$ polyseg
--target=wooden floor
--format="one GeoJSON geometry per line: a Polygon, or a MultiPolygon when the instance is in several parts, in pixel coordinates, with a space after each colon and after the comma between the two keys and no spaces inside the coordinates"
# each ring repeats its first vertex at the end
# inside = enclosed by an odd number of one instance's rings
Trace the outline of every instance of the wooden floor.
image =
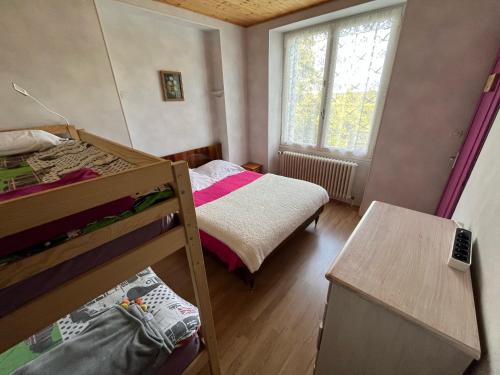
{"type": "MultiPolygon", "coordinates": [[[[312,373],[316,352],[316,341],[319,322],[322,316],[328,285],[324,275],[327,269],[340,250],[359,220],[357,209],[341,203],[330,202],[320,218],[317,229],[313,223],[304,231],[291,238],[288,243],[267,259],[258,274],[254,291],[250,290],[242,281],[226,271],[221,264],[211,256],[205,256],[208,280],[214,313],[222,372],[227,375],[248,374],[270,374],[303,375],[312,373]]],[[[158,265],[155,269],[166,282],[177,292],[192,301],[192,290],[185,276],[187,265],[183,259],[175,259],[176,267],[171,263],[158,265]]]]}

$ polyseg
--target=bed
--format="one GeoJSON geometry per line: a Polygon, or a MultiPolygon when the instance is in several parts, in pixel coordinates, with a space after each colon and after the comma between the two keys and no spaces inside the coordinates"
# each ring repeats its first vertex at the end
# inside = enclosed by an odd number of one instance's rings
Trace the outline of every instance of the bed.
{"type": "Polygon", "coordinates": [[[241,167],[221,160],[220,144],[163,157],[169,160],[185,160],[189,162],[191,183],[202,245],[208,251],[214,254],[227,265],[229,271],[242,270],[250,274],[249,281],[254,280],[251,276],[258,272],[266,258],[284,243],[296,232],[306,227],[313,221],[317,222],[325,204],[329,201],[328,193],[322,187],[308,182],[270,174],[262,174],[245,170],[241,167]]]}
{"type": "MultiPolygon", "coordinates": [[[[35,345],[36,350],[50,339],[59,337],[61,344],[32,361],[35,365],[45,358],[67,357],[69,343],[82,343],[89,335],[102,334],[112,321],[135,322],[129,314],[148,314],[153,332],[161,333],[163,344],[169,354],[161,373],[196,373],[207,365],[213,375],[219,373],[215,334],[199,237],[190,188],[187,163],[172,163],[109,141],[71,126],[57,125],[41,128],[47,133],[72,139],[61,143],[64,150],[52,146],[39,152],[35,161],[32,153],[18,154],[24,156],[0,159],[8,173],[0,167],[0,179],[3,191],[0,195],[0,213],[3,219],[0,229],[0,297],[5,302],[0,309],[0,352],[11,353],[17,346],[35,345]],[[192,306],[175,295],[148,267],[181,249],[186,249],[197,306],[192,306]],[[189,314],[193,328],[185,345],[177,345],[186,338],[165,335],[166,330],[155,327],[160,311],[175,311],[175,304],[180,314],[189,314]],[[142,291],[141,300],[120,301],[132,289],[142,291]],[[173,305],[151,294],[159,290],[177,302],[173,305]],[[105,314],[115,314],[117,319],[104,319],[105,314]],[[59,154],[70,161],[60,164],[59,154]],[[84,157],[75,157],[82,149],[84,157]],[[69,327],[63,335],[63,326],[69,327]],[[84,325],[90,321],[89,329],[84,325]]],[[[0,356],[0,370],[7,361],[0,356]]]]}
{"type": "MultiPolygon", "coordinates": [[[[48,359],[52,359],[50,351],[56,348],[62,350],[61,344],[70,346],[82,336],[90,331],[90,326],[100,319],[104,318],[107,311],[115,306],[117,301],[123,301],[126,297],[130,302],[139,299],[147,309],[146,311],[153,315],[158,322],[158,326],[167,336],[169,355],[154,373],[161,374],[180,374],[196,357],[200,348],[200,339],[197,333],[200,327],[200,320],[197,308],[181,298],[170,289],[149,267],[83,305],[0,355],[0,374],[9,374],[15,371],[22,372],[24,367],[41,365],[36,363],[41,355],[46,355],[48,359]]],[[[87,361],[90,356],[88,352],[79,350],[77,360],[73,359],[73,366],[79,367],[87,361]]],[[[47,373],[57,373],[55,369],[49,369],[45,367],[41,371],[47,373]]],[[[127,368],[122,368],[124,374],[127,368]]],[[[125,365],[127,361],[121,361],[125,365]]]]}

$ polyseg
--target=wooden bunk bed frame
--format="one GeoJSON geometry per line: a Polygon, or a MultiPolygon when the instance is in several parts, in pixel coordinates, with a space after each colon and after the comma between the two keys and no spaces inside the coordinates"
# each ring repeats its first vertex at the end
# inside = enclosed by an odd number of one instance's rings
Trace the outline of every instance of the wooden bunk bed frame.
{"type": "Polygon", "coordinates": [[[180,224],[164,233],[70,280],[42,295],[26,303],[0,319],[0,352],[4,351],[115,286],[132,275],[182,249],[186,250],[196,301],[200,314],[203,346],[198,355],[185,370],[183,374],[189,375],[198,373],[208,365],[212,375],[220,374],[216,337],[205,268],[194,208],[187,163],[168,161],[107,140],[72,126],[62,125],[29,128],[44,130],[57,135],[69,135],[72,139],[82,140],[138,166],[127,171],[64,186],[6,201],[0,203],[0,215],[3,219],[0,228],[0,238],[80,212],[142,191],[146,191],[164,184],[170,184],[175,193],[173,197],[132,216],[66,242],[40,253],[5,266],[0,271],[0,288],[5,288],[104,244],[172,213],[178,213],[180,224]]]}

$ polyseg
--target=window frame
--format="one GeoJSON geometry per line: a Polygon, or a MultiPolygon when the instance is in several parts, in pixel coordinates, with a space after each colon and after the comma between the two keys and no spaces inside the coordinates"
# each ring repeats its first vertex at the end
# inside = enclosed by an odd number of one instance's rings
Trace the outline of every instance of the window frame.
{"type": "Polygon", "coordinates": [[[344,17],[340,17],[334,20],[305,27],[284,33],[283,42],[283,59],[281,105],[281,116],[280,149],[307,152],[333,156],[337,158],[354,160],[371,161],[377,137],[392,72],[405,6],[403,3],[391,6],[378,8],[344,17]],[[400,11],[396,24],[392,28],[382,73],[375,103],[375,107],[366,154],[362,156],[356,155],[352,152],[325,146],[328,129],[325,125],[327,116],[327,106],[331,99],[332,72],[336,70],[332,67],[332,61],[336,61],[337,53],[336,35],[338,31],[338,22],[351,18],[357,18],[367,14],[398,9],[400,11]],[[284,138],[288,128],[285,124],[286,118],[286,100],[288,96],[289,85],[286,79],[288,72],[288,51],[286,47],[287,35],[294,34],[321,27],[328,29],[328,38],[323,76],[323,82],[316,145],[310,145],[294,143],[287,143],[284,138]]]}

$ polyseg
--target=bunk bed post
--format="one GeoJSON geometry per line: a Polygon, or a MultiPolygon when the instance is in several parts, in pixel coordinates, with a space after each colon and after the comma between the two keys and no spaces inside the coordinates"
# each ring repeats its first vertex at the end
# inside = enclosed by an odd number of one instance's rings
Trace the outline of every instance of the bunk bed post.
{"type": "Polygon", "coordinates": [[[180,203],[180,209],[179,214],[181,222],[184,225],[186,238],[186,252],[189,264],[196,300],[200,314],[202,326],[202,331],[208,353],[210,369],[212,375],[220,375],[220,370],[215,329],[212,313],[209,291],[206,275],[205,267],[197,223],[192,194],[187,163],[183,161],[172,163],[174,174],[175,185],[174,189],[180,203]]]}
{"type": "Polygon", "coordinates": [[[67,126],[68,132],[69,134],[72,139],[76,140],[80,140],[80,137],[78,131],[75,126],[71,125],[69,125],[67,126]]]}

